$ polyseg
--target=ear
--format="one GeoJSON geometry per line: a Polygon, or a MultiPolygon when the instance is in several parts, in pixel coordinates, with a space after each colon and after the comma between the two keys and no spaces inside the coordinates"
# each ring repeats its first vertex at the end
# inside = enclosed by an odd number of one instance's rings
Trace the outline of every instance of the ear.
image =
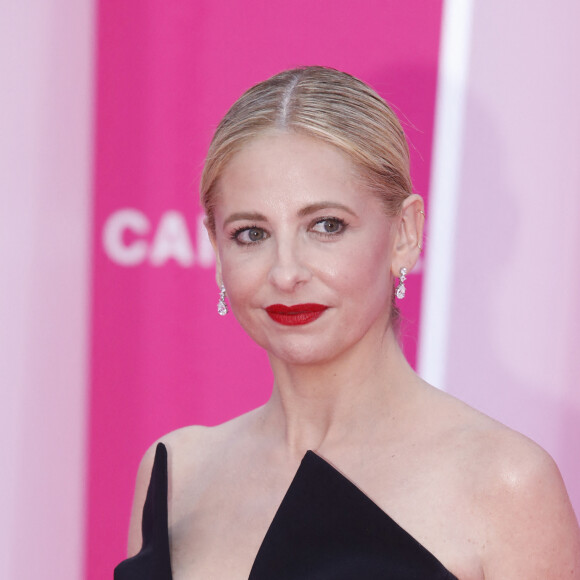
{"type": "Polygon", "coordinates": [[[412,194],[406,198],[403,203],[401,213],[397,221],[397,229],[393,247],[392,272],[395,277],[399,277],[401,268],[405,267],[409,272],[414,267],[421,253],[423,242],[423,232],[425,219],[423,198],[416,194],[412,194]]]}
{"type": "Polygon", "coordinates": [[[205,227],[211,244],[213,248],[216,260],[216,283],[220,289],[223,283],[222,274],[221,263],[216,238],[215,229],[210,226],[209,221],[206,216],[203,223],[205,227]]]}

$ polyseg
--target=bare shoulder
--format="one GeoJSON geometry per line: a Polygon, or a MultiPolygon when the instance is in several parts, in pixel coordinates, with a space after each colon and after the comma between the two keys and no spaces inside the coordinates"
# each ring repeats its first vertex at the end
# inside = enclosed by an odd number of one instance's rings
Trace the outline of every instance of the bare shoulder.
{"type": "Polygon", "coordinates": [[[141,528],[142,514],[157,449],[159,443],[164,444],[167,450],[167,454],[169,485],[169,492],[171,496],[177,487],[187,483],[190,474],[203,471],[204,465],[211,460],[237,429],[238,425],[246,420],[244,415],[225,423],[211,427],[194,425],[180,428],[165,435],[153,443],[146,451],[140,463],[137,473],[129,528],[128,549],[128,555],[132,556],[140,550],[142,541],[141,528]]]}
{"type": "Polygon", "coordinates": [[[548,453],[527,437],[474,410],[453,398],[444,395],[441,404],[449,413],[449,429],[443,431],[444,446],[454,450],[448,455],[456,461],[463,474],[463,482],[469,489],[471,508],[481,525],[480,530],[481,557],[486,579],[580,579],[580,530],[558,468],[548,453]]]}
{"type": "Polygon", "coordinates": [[[495,433],[487,453],[487,461],[490,466],[486,489],[481,489],[482,506],[488,518],[487,557],[484,563],[486,577],[507,579],[524,577],[532,579],[580,578],[580,535],[577,522],[558,468],[552,458],[540,447],[524,437],[508,431],[495,433]],[[494,448],[498,458],[492,460],[494,448]]]}
{"type": "Polygon", "coordinates": [[[168,451],[168,465],[172,460],[174,451],[182,448],[186,445],[196,449],[195,441],[204,437],[204,432],[209,428],[200,426],[190,426],[172,432],[162,437],[156,441],[147,449],[142,458],[137,473],[129,528],[128,545],[128,557],[132,556],[139,552],[142,542],[141,526],[142,514],[158,445],[163,442],[168,451]]]}

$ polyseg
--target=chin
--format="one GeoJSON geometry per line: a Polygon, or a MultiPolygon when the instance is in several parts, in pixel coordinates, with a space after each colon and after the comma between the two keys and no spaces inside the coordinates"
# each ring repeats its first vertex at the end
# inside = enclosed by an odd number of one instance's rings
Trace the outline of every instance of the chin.
{"type": "Polygon", "coordinates": [[[273,357],[287,364],[299,366],[309,366],[325,364],[337,358],[346,349],[337,347],[337,345],[321,344],[321,340],[314,344],[311,340],[290,344],[265,346],[269,356],[273,357]]]}

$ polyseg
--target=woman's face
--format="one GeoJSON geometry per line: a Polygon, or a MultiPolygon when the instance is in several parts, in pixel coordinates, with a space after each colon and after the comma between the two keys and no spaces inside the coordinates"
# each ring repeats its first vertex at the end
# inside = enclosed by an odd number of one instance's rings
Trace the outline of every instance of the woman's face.
{"type": "Polygon", "coordinates": [[[307,364],[326,362],[369,340],[382,339],[389,322],[392,285],[391,265],[395,226],[385,213],[381,202],[362,186],[348,157],[332,146],[309,137],[284,132],[272,132],[256,137],[231,159],[217,183],[215,217],[215,244],[218,256],[218,274],[223,280],[233,312],[248,334],[272,355],[290,363],[307,364]]]}

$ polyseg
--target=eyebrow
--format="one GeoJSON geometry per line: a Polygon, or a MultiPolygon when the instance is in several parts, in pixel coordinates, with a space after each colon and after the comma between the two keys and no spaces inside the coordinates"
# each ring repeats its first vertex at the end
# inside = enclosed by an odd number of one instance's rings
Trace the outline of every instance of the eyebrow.
{"type": "MultiPolygon", "coordinates": [[[[342,204],[334,202],[326,202],[324,201],[308,205],[298,211],[298,217],[304,217],[323,209],[340,209],[355,217],[356,217],[355,212],[348,207],[342,204]]],[[[233,222],[247,220],[247,221],[262,222],[267,221],[267,218],[262,214],[255,212],[235,212],[229,216],[224,222],[224,226],[233,222]]]]}
{"type": "Polygon", "coordinates": [[[232,214],[224,221],[224,225],[227,225],[232,222],[245,220],[250,221],[267,221],[266,217],[260,213],[252,212],[237,212],[232,214]]]}
{"type": "Polygon", "coordinates": [[[336,202],[332,202],[322,201],[322,202],[311,204],[299,210],[298,215],[300,217],[304,217],[320,210],[327,209],[340,209],[356,217],[355,212],[348,207],[342,204],[336,202]]]}

